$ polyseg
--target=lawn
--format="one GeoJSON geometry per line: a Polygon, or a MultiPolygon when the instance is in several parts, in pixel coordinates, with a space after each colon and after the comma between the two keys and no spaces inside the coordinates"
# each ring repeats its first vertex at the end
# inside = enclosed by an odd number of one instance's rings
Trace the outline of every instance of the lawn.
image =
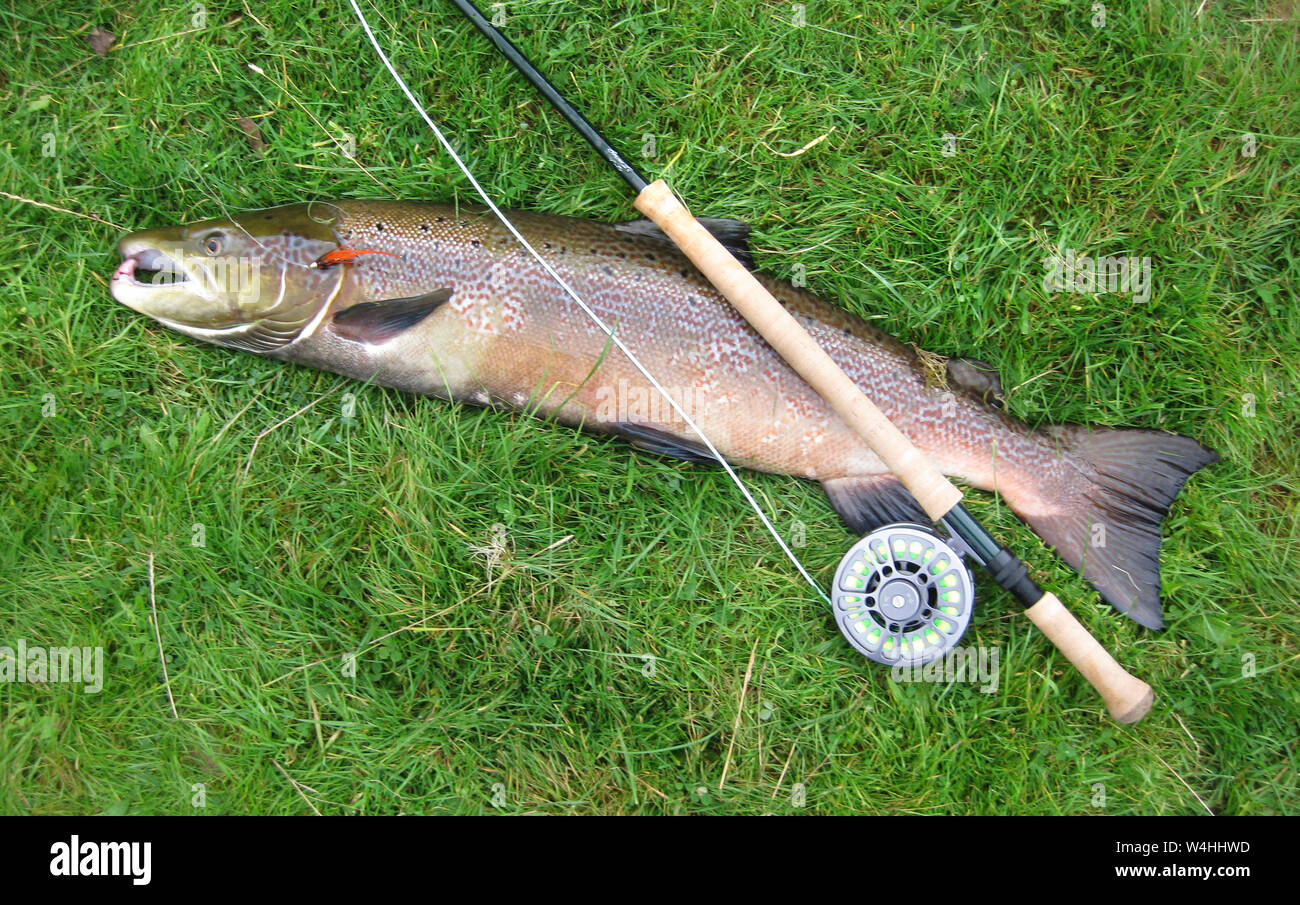
{"type": "MultiPolygon", "coordinates": [[[[1300,23],[1294,3],[985,3],[507,0],[503,29],[651,176],[667,176],[699,214],[750,221],[758,261],[929,352],[980,357],[1001,370],[1011,412],[1028,422],[1157,427],[1195,436],[1223,458],[1190,481],[1164,525],[1165,632],[1148,631],[1112,611],[992,495],[974,492],[968,504],[1158,697],[1152,715],[1133,728],[1111,723],[1093,691],[987,578],[965,643],[999,655],[996,690],[970,682],[902,683],[856,654],[724,475],[535,420],[399,394],[188,340],[113,302],[106,288],[121,233],[294,201],[354,197],[473,201],[472,192],[378,64],[346,4],[9,2],[0,6],[0,269],[7,295],[0,311],[0,645],[102,647],[104,685],[0,682],[0,813],[827,813],[1268,814],[1300,811],[1297,614],[1300,610],[1300,304],[1300,23]],[[1047,290],[1044,259],[1067,252],[1151,259],[1150,293],[1047,290]],[[86,40],[97,25],[117,37],[102,54],[86,40]]],[[[636,217],[623,184],[448,5],[381,2],[367,8],[396,64],[502,206],[611,220],[636,217]]],[[[742,477],[824,585],[853,539],[813,483],[747,472],[742,477]]]]}

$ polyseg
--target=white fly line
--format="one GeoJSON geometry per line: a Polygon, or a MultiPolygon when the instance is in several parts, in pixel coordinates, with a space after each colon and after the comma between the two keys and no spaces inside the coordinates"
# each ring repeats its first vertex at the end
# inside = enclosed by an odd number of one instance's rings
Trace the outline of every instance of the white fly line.
{"type": "Polygon", "coordinates": [[[738,489],[783,552],[805,580],[829,606],[830,599],[782,537],[748,488],[705,433],[684,409],[595,311],[537,251],[492,199],[413,93],[386,55],[356,0],[348,0],[377,55],[398,86],[485,204],[508,231],[623,354],[704,444],[738,489]]]}

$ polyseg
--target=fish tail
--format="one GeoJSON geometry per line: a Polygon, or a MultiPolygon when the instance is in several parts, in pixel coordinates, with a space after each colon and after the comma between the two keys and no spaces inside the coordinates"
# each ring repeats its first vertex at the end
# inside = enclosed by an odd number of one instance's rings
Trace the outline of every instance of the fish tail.
{"type": "Polygon", "coordinates": [[[1069,424],[1046,429],[1049,435],[1061,444],[1063,453],[1053,466],[997,483],[1011,508],[1070,565],[1079,570],[1107,602],[1139,623],[1154,629],[1163,628],[1160,594],[1159,552],[1161,543],[1161,523],[1189,476],[1220,457],[1190,437],[1153,430],[1133,429],[1093,429],[1069,424]]]}

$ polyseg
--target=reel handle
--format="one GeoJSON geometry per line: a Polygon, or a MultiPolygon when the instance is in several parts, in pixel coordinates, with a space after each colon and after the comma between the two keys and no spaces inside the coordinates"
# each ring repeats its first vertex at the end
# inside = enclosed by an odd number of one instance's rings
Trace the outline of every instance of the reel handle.
{"type": "Polygon", "coordinates": [[[1150,685],[1128,673],[1100,644],[1051,592],[1045,592],[1040,600],[1025,611],[1028,616],[1101,695],[1113,719],[1122,724],[1136,723],[1148,714],[1153,704],[1154,694],[1150,685]]]}

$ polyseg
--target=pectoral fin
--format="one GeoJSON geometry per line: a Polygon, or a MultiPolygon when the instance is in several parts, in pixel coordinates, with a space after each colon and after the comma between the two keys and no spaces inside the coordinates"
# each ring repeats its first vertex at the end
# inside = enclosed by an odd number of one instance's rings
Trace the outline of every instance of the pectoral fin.
{"type": "Polygon", "coordinates": [[[333,316],[330,327],[333,332],[346,339],[366,344],[382,344],[415,326],[449,299],[454,290],[444,287],[421,296],[355,304],[333,316]]]}

